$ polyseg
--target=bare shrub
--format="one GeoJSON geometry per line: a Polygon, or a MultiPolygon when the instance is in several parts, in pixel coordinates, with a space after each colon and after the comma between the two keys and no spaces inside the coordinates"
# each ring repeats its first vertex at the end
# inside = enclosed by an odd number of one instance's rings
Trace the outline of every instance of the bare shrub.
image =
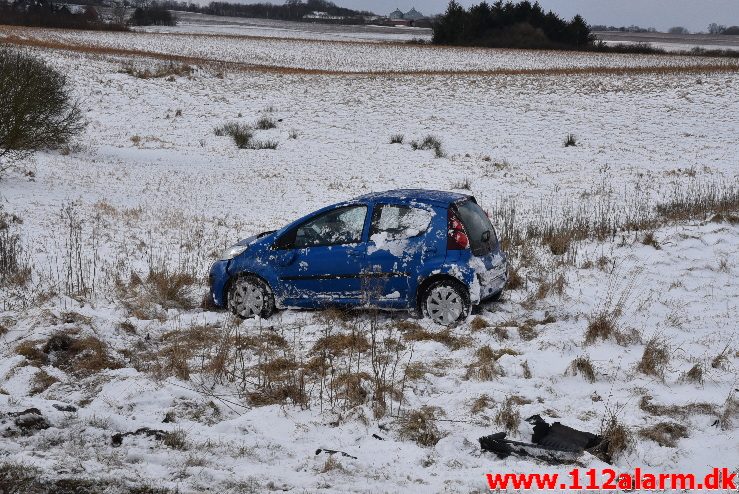
{"type": "Polygon", "coordinates": [[[167,308],[173,308],[190,309],[195,308],[197,304],[192,299],[192,286],[196,281],[195,277],[188,273],[180,271],[170,271],[165,268],[156,268],[150,270],[147,276],[146,282],[148,285],[149,291],[155,302],[167,308]]]}
{"type": "Polygon", "coordinates": [[[724,430],[730,430],[733,426],[735,420],[739,418],[739,399],[736,397],[734,389],[729,394],[724,404],[724,406],[719,416],[719,426],[724,430]]]}
{"type": "Polygon", "coordinates": [[[570,133],[569,135],[568,133],[564,141],[564,147],[572,147],[577,146],[577,139],[575,135],[570,133]]]}
{"type": "Polygon", "coordinates": [[[524,361],[522,364],[523,377],[526,379],[531,379],[532,377],[532,373],[529,366],[528,361],[524,361]]]}
{"type": "Polygon", "coordinates": [[[512,433],[517,431],[521,421],[520,413],[515,404],[515,399],[512,397],[508,397],[495,417],[495,423],[499,426],[504,428],[507,432],[512,433]]]}
{"type": "Polygon", "coordinates": [[[649,340],[646,345],[641,359],[637,366],[637,370],[645,374],[663,379],[665,370],[670,360],[669,347],[665,341],[655,337],[649,340]]]}
{"type": "Polygon", "coordinates": [[[424,447],[431,447],[437,444],[440,439],[445,436],[439,430],[436,424],[436,416],[442,412],[436,407],[423,407],[417,410],[413,410],[406,413],[400,417],[398,425],[400,438],[403,440],[410,440],[424,447]]]}
{"type": "Polygon", "coordinates": [[[571,374],[575,376],[579,374],[583,376],[587,381],[593,383],[596,379],[596,375],[591,362],[587,356],[581,356],[573,360],[568,367],[565,374],[571,374]]]}
{"type": "Polygon", "coordinates": [[[404,135],[402,134],[395,134],[390,137],[390,144],[402,144],[404,141],[404,135]]]}
{"type": "Polygon", "coordinates": [[[724,350],[711,360],[711,367],[715,369],[719,369],[726,370],[728,366],[729,358],[728,360],[729,348],[728,344],[724,349],[724,350]]]}
{"type": "Polygon", "coordinates": [[[506,288],[510,290],[515,290],[519,289],[523,287],[524,281],[522,277],[519,272],[519,267],[514,269],[509,269],[508,275],[508,279],[506,284],[506,288]]]}
{"type": "Polygon", "coordinates": [[[276,150],[279,144],[276,140],[267,140],[263,141],[257,140],[253,140],[247,148],[257,150],[263,149],[276,150]]]}
{"type": "Polygon", "coordinates": [[[638,434],[642,437],[657,442],[660,446],[671,447],[676,447],[679,439],[688,437],[688,431],[686,426],[673,422],[661,422],[652,426],[641,429],[638,434]]]}

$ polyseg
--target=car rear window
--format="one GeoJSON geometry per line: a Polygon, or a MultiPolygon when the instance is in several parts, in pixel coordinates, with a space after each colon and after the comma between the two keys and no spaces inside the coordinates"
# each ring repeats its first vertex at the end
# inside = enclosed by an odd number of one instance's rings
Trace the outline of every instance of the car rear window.
{"type": "Polygon", "coordinates": [[[372,230],[370,234],[371,237],[377,234],[386,233],[388,240],[398,240],[410,238],[423,234],[427,231],[433,215],[432,212],[424,209],[402,205],[379,205],[375,207],[372,220],[372,230]]]}
{"type": "Polygon", "coordinates": [[[456,204],[456,210],[460,219],[464,225],[470,242],[470,247],[474,256],[483,256],[491,252],[497,240],[494,229],[487,215],[477,203],[472,198],[456,204]]]}

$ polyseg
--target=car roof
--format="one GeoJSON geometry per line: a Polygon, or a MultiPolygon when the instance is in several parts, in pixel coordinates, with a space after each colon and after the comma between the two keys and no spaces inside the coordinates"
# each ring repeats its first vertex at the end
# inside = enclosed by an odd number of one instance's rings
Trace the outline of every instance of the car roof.
{"type": "Polygon", "coordinates": [[[364,195],[357,198],[359,200],[378,202],[388,201],[397,202],[413,202],[428,203],[446,206],[460,200],[469,198],[472,196],[453,192],[423,189],[397,189],[381,192],[375,192],[364,195]]]}

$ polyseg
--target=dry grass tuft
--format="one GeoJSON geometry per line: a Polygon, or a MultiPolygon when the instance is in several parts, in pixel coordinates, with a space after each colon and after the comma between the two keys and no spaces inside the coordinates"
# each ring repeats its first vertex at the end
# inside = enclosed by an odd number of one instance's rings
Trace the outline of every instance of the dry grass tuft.
{"type": "Polygon", "coordinates": [[[664,373],[670,359],[669,348],[665,341],[657,338],[652,338],[647,344],[644,350],[642,357],[637,366],[637,370],[647,375],[664,379],[664,373]]]}
{"type": "Polygon", "coordinates": [[[437,444],[440,439],[445,436],[439,430],[436,424],[436,416],[442,412],[436,407],[425,406],[419,409],[411,411],[400,417],[398,425],[400,438],[403,440],[410,440],[424,447],[431,447],[437,444]]]}
{"type": "Polygon", "coordinates": [[[651,403],[652,396],[643,396],[640,401],[639,407],[643,411],[655,416],[666,416],[678,419],[684,419],[694,415],[718,415],[718,407],[713,404],[702,402],[689,403],[684,405],[659,405],[651,403]]]}
{"type": "Polygon", "coordinates": [[[345,355],[354,355],[368,351],[371,347],[370,343],[365,336],[359,333],[353,332],[348,334],[337,334],[321,337],[315,344],[311,350],[311,354],[318,355],[324,352],[330,355],[336,356],[345,355]]]}
{"type": "Polygon", "coordinates": [[[596,381],[596,375],[590,359],[586,356],[581,356],[573,360],[566,370],[565,375],[571,374],[575,376],[579,374],[583,376],[588,382],[592,383],[596,381]]]}
{"type": "Polygon", "coordinates": [[[127,63],[122,66],[120,72],[142,79],[161,78],[172,78],[175,76],[188,76],[192,74],[193,68],[187,64],[181,63],[168,62],[158,64],[153,67],[146,67],[142,68],[138,67],[132,63],[127,63]]]}
{"type": "Polygon", "coordinates": [[[494,401],[493,398],[486,394],[483,394],[475,400],[471,406],[471,413],[478,414],[494,405],[494,401]]]}
{"type": "Polygon", "coordinates": [[[609,462],[631,447],[633,443],[633,436],[631,432],[626,426],[619,422],[615,414],[611,413],[605,421],[601,429],[601,434],[603,438],[603,444],[605,448],[603,452],[606,458],[609,462]]]}
{"type": "Polygon", "coordinates": [[[471,343],[471,339],[467,337],[455,336],[450,329],[446,329],[436,332],[432,332],[418,325],[417,326],[407,330],[403,333],[403,339],[407,341],[434,341],[445,345],[452,350],[457,350],[470,345],[471,343]]]}
{"type": "Polygon", "coordinates": [[[179,428],[165,434],[163,442],[166,446],[172,449],[183,451],[188,449],[187,436],[186,432],[179,428]]]}
{"type": "Polygon", "coordinates": [[[40,342],[38,341],[28,340],[19,344],[16,348],[16,353],[26,358],[27,362],[36,366],[41,366],[45,364],[47,356],[39,346],[40,342]]]}
{"type": "Polygon", "coordinates": [[[517,431],[521,421],[519,409],[515,405],[516,400],[512,397],[508,397],[503,405],[495,417],[495,423],[499,426],[503,427],[507,432],[512,433],[517,431]]]}
{"type": "Polygon", "coordinates": [[[676,447],[679,439],[688,437],[688,431],[686,426],[673,422],[662,422],[640,430],[638,434],[640,436],[658,443],[660,446],[671,447],[676,447]]]}
{"type": "Polygon", "coordinates": [[[173,271],[169,271],[166,269],[154,269],[149,272],[146,280],[149,285],[151,294],[157,303],[167,308],[194,309],[197,304],[193,302],[191,294],[192,286],[196,281],[195,277],[189,273],[173,271]]]}
{"type": "Polygon", "coordinates": [[[654,232],[649,232],[645,233],[641,240],[641,243],[648,246],[651,246],[657,250],[660,250],[661,248],[659,243],[656,239],[654,232]]]}
{"type": "Polygon", "coordinates": [[[682,375],[680,379],[682,382],[686,382],[693,383],[701,385],[704,383],[703,368],[701,364],[697,363],[689,370],[682,375]]]}
{"type": "Polygon", "coordinates": [[[508,279],[506,284],[506,288],[510,290],[516,290],[522,288],[524,284],[524,280],[519,271],[519,267],[514,269],[509,269],[508,275],[508,279]]]}
{"type": "Polygon", "coordinates": [[[530,369],[528,361],[524,361],[522,364],[523,377],[526,379],[531,379],[532,377],[532,373],[530,369]]]}
{"type": "Polygon", "coordinates": [[[487,321],[483,318],[479,316],[476,316],[470,323],[470,329],[473,331],[479,331],[488,327],[489,326],[487,321]]]}
{"type": "Polygon", "coordinates": [[[506,348],[494,350],[489,346],[484,346],[475,351],[476,360],[468,365],[466,375],[466,379],[474,379],[482,381],[488,381],[500,376],[504,375],[502,369],[496,365],[498,359],[504,355],[520,355],[516,351],[506,348]]]}
{"type": "Polygon", "coordinates": [[[39,370],[34,376],[31,381],[30,394],[34,395],[42,392],[49,388],[49,387],[60,380],[52,376],[43,370],[39,370]]]}
{"type": "Polygon", "coordinates": [[[638,342],[641,338],[636,330],[624,330],[619,327],[618,322],[620,315],[620,310],[609,311],[603,310],[588,318],[588,325],[585,333],[585,337],[584,341],[585,345],[593,344],[600,340],[606,340],[611,339],[615,340],[617,344],[624,346],[638,342]]]}

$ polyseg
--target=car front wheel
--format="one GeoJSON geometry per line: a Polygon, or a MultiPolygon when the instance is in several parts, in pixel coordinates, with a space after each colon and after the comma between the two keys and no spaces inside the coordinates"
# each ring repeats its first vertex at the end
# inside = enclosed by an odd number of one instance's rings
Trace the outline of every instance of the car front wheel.
{"type": "Polygon", "coordinates": [[[431,285],[426,292],[423,304],[424,314],[436,323],[447,326],[451,325],[455,323],[466,316],[469,310],[469,303],[464,290],[459,284],[445,280],[441,280],[431,285]]]}
{"type": "Polygon", "coordinates": [[[245,319],[259,316],[265,318],[269,317],[274,311],[275,306],[274,301],[274,297],[270,288],[263,280],[255,276],[242,276],[234,281],[229,289],[228,298],[228,308],[237,316],[245,319]]]}

